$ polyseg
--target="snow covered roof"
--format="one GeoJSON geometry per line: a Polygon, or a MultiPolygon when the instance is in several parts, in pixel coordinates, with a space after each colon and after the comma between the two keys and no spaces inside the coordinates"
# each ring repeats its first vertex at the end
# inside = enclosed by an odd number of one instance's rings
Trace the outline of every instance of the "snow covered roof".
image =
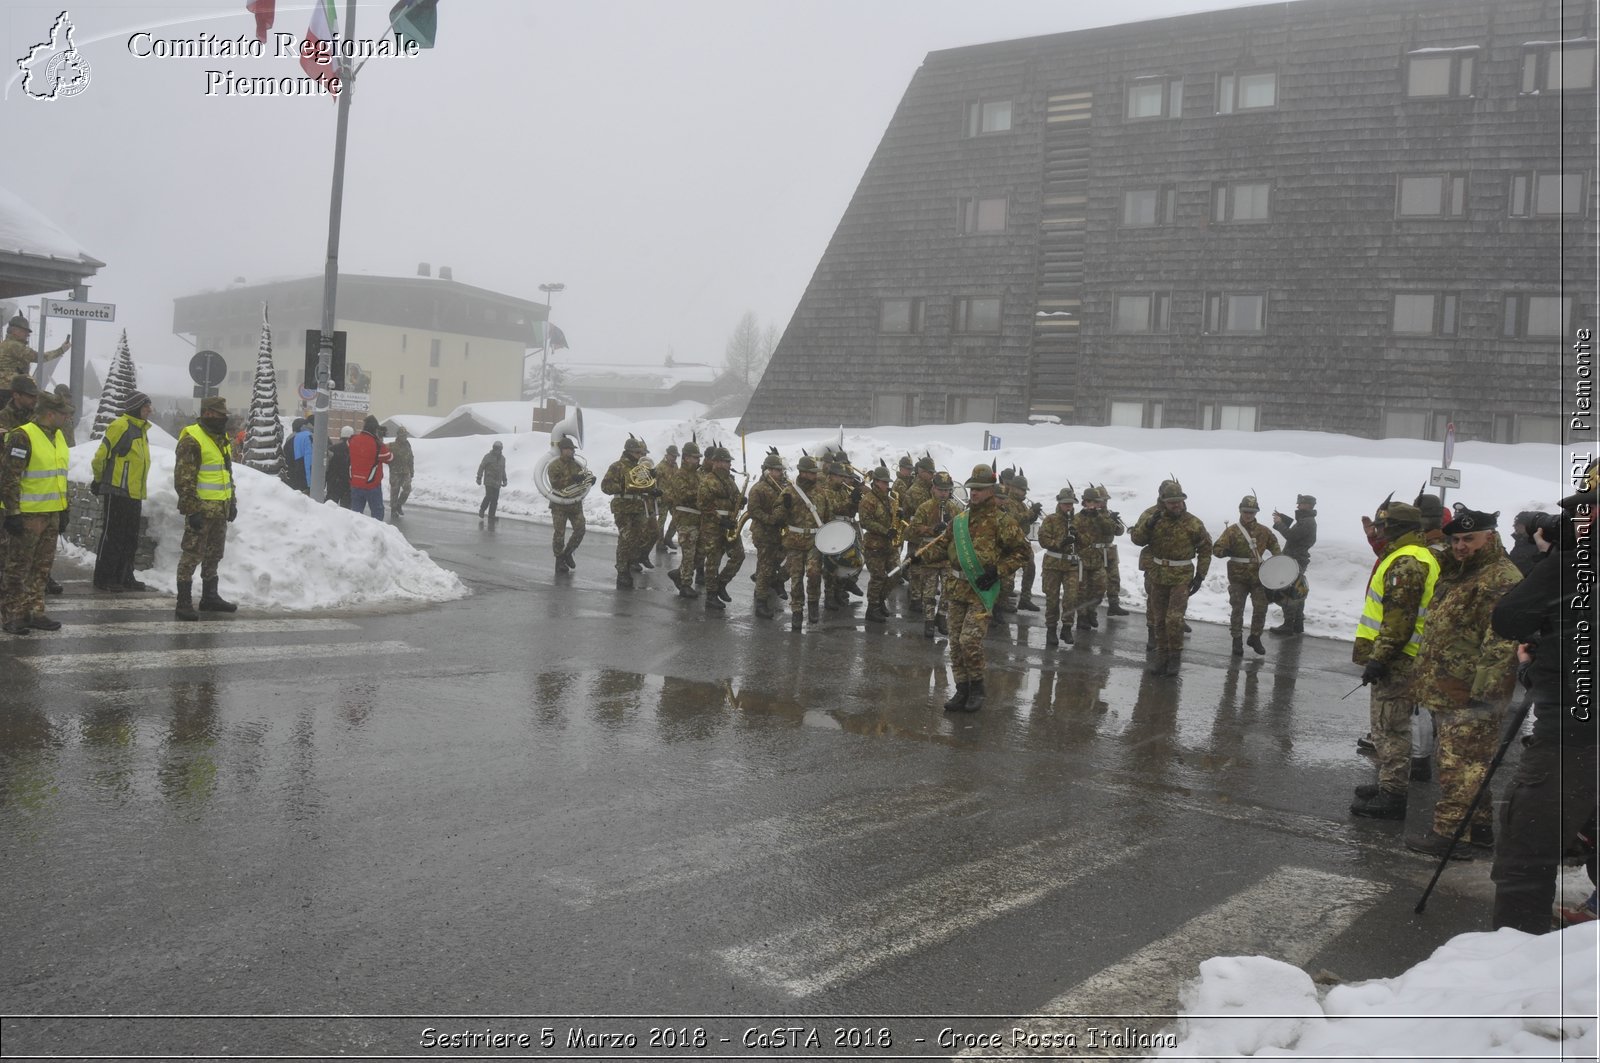
{"type": "Polygon", "coordinates": [[[666,392],[682,384],[712,384],[722,370],[716,367],[695,363],[679,363],[671,366],[584,362],[578,363],[562,362],[567,385],[588,388],[655,388],[666,392]]]}
{"type": "Polygon", "coordinates": [[[8,189],[0,186],[0,298],[61,290],[96,272],[104,263],[88,255],[76,241],[56,224],[8,189]]]}
{"type": "Polygon", "coordinates": [[[425,438],[438,438],[474,435],[507,434],[523,431],[531,427],[533,405],[532,401],[500,401],[463,404],[425,431],[413,434],[425,438]]]}

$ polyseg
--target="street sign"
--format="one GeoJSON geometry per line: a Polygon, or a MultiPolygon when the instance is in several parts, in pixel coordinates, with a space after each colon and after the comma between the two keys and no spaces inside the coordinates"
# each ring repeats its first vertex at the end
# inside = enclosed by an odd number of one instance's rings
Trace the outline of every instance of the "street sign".
{"type": "Polygon", "coordinates": [[[370,410],[370,395],[366,393],[335,390],[331,392],[331,409],[335,411],[347,411],[366,412],[370,410]]]}
{"type": "Polygon", "coordinates": [[[1461,471],[1445,467],[1432,467],[1429,482],[1430,486],[1445,488],[1452,488],[1459,489],[1461,485],[1461,471]]]}
{"type": "Polygon", "coordinates": [[[1454,448],[1456,439],[1456,427],[1453,422],[1447,423],[1444,439],[1442,462],[1444,467],[1448,468],[1452,465],[1454,448]]]}
{"type": "Polygon", "coordinates": [[[217,352],[210,350],[200,350],[191,358],[189,369],[192,380],[203,387],[216,387],[226,379],[227,370],[225,361],[217,352]]]}
{"type": "Polygon", "coordinates": [[[45,316],[78,320],[110,322],[115,321],[116,304],[41,299],[41,315],[45,316]]]}

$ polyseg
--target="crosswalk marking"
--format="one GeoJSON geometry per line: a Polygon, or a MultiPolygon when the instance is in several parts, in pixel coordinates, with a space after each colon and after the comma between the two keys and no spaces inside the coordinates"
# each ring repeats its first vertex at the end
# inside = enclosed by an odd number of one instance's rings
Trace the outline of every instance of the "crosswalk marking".
{"type": "MultiPolygon", "coordinates": [[[[1215,956],[1266,955],[1302,967],[1388,892],[1388,885],[1299,867],[1282,867],[1254,884],[1045,1004],[1035,1016],[1013,1025],[1047,1044],[1064,1034],[1073,1034],[1078,1047],[1089,1043],[1089,1027],[1104,1029],[1110,1017],[1172,1014],[1179,1005],[1179,988],[1197,976],[1200,963],[1215,956]]],[[[960,1058],[1059,1054],[1060,1049],[1029,1051],[1013,1044],[1010,1028],[1006,1029],[1007,1046],[992,1053],[979,1050],[961,1053],[960,1058]]],[[[1134,1020],[1123,1024],[1153,1032],[1166,1023],[1134,1020]]]]}
{"type": "Polygon", "coordinates": [[[53,641],[65,638],[108,638],[112,637],[169,634],[177,635],[200,634],[268,634],[273,633],[360,630],[360,625],[348,621],[312,619],[262,619],[210,620],[199,623],[186,623],[173,619],[156,621],[129,621],[83,624],[66,624],[57,632],[40,635],[53,641]]]}
{"type": "Polygon", "coordinates": [[[119,671],[205,667],[219,667],[285,659],[300,660],[339,657],[369,657],[417,653],[422,651],[402,641],[366,642],[355,641],[341,644],[306,644],[261,646],[233,645],[216,648],[71,654],[19,655],[14,659],[37,670],[88,671],[114,670],[119,671]]]}
{"type": "Polygon", "coordinates": [[[894,959],[950,939],[979,925],[1035,903],[1050,894],[1140,853],[1150,842],[1119,847],[1086,837],[1076,828],[1003,851],[989,857],[942,871],[869,901],[849,905],[835,915],[824,917],[758,942],[721,950],[716,954],[736,972],[804,997],[857,977],[894,959]]]}
{"type": "Polygon", "coordinates": [[[571,904],[582,907],[735,870],[741,867],[849,841],[935,815],[949,815],[979,802],[978,796],[941,788],[894,791],[881,797],[854,795],[846,800],[798,814],[771,817],[660,844],[626,855],[626,862],[598,870],[593,877],[557,874],[546,877],[571,904]]]}
{"type": "Polygon", "coordinates": [[[158,610],[166,611],[171,609],[175,600],[175,594],[158,596],[141,594],[102,598],[48,598],[45,602],[45,613],[84,611],[158,610]]]}

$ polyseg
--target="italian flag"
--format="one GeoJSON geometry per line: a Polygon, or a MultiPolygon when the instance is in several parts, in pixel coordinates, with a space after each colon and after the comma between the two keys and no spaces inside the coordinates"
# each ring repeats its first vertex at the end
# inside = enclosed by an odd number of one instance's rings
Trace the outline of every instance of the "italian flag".
{"type": "Polygon", "coordinates": [[[329,84],[342,73],[342,67],[333,54],[333,42],[337,32],[337,17],[334,0],[315,0],[311,20],[302,49],[300,61],[303,69],[308,76],[327,85],[333,95],[337,95],[338,87],[336,83],[329,84]]]}

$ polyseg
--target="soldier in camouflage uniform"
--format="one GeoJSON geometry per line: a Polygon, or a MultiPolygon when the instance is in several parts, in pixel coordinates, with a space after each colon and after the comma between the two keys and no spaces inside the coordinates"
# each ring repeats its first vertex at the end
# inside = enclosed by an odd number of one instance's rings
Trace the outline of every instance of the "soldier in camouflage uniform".
{"type": "Polygon", "coordinates": [[[951,522],[963,508],[960,503],[952,499],[953,483],[948,473],[941,472],[933,475],[931,496],[917,507],[906,530],[908,545],[914,558],[908,570],[912,599],[920,602],[920,612],[924,619],[923,636],[932,640],[938,630],[948,634],[948,623],[939,605],[944,574],[948,569],[944,551],[936,542],[946,537],[951,522]]]}
{"type": "Polygon", "coordinates": [[[1450,543],[1442,530],[1443,518],[1443,503],[1440,497],[1423,490],[1416,498],[1414,504],[1422,514],[1422,534],[1424,543],[1441,561],[1451,554],[1450,543]]]}
{"type": "MultiPolygon", "coordinates": [[[[911,522],[920,508],[933,496],[932,485],[937,473],[932,458],[926,455],[914,463],[912,480],[908,487],[900,489],[899,496],[904,519],[911,522]]],[[[933,573],[943,571],[942,564],[932,565],[918,563],[908,570],[908,597],[914,612],[920,612],[926,596],[919,583],[933,577],[933,573]]],[[[933,618],[925,615],[925,621],[933,618]]],[[[933,593],[937,598],[937,587],[933,593]]],[[[943,622],[942,613],[938,619],[943,622]]]]}
{"type": "Polygon", "coordinates": [[[0,627],[10,634],[25,635],[31,630],[55,631],[62,625],[44,613],[45,583],[55,556],[57,537],[66,529],[68,452],[62,428],[70,419],[73,408],[52,394],[39,396],[31,419],[4,437],[4,454],[0,458],[0,503],[4,512],[5,558],[3,587],[0,594],[0,627]]]}
{"type": "Polygon", "coordinates": [[[388,446],[392,457],[387,471],[390,497],[390,511],[393,516],[403,515],[403,506],[411,493],[415,467],[414,451],[407,430],[403,427],[397,427],[395,438],[388,446]]]}
{"type": "MultiPolygon", "coordinates": [[[[1441,528],[1450,539],[1455,564],[1440,575],[1428,616],[1411,686],[1422,706],[1434,713],[1437,726],[1439,796],[1429,829],[1406,838],[1407,848],[1433,856],[1442,856],[1460,823],[1496,752],[1504,711],[1516,681],[1516,642],[1496,636],[1489,621],[1497,601],[1523,577],[1507,556],[1496,529],[1499,514],[1474,511],[1457,504],[1452,521],[1441,528]]],[[[1472,847],[1493,849],[1492,802],[1484,801],[1477,810],[1466,841],[1472,847]]],[[[1458,845],[1453,854],[1456,859],[1471,858],[1468,845],[1458,845]]]]}
{"type": "Polygon", "coordinates": [[[700,596],[693,580],[700,554],[700,512],[698,504],[701,450],[692,438],[682,449],[682,464],[678,471],[662,482],[663,498],[672,509],[677,528],[677,539],[680,550],[678,566],[666,573],[682,597],[693,598],[700,596]]]}
{"type": "Polygon", "coordinates": [[[897,515],[891,503],[890,491],[891,473],[885,464],[881,464],[870,472],[871,489],[862,495],[858,509],[859,526],[862,532],[862,555],[869,577],[865,618],[868,622],[882,623],[890,619],[885,600],[888,592],[887,573],[895,562],[896,525],[897,515]]]}
{"type": "Polygon", "coordinates": [[[1439,572],[1439,563],[1423,543],[1421,513],[1415,506],[1386,500],[1372,519],[1372,527],[1385,546],[1369,582],[1351,658],[1363,667],[1362,684],[1371,686],[1371,732],[1379,769],[1378,788],[1360,787],[1350,813],[1362,817],[1404,820],[1411,769],[1411,718],[1414,700],[1410,682],[1439,572]]]}
{"type": "MultiPolygon", "coordinates": [[[[5,340],[0,343],[0,381],[9,381],[16,375],[32,376],[32,366],[36,363],[41,365],[62,356],[70,345],[70,336],[52,351],[41,354],[27,345],[32,331],[26,318],[19,314],[11,319],[8,325],[5,340]]],[[[1,405],[9,396],[0,396],[1,405]]]]}
{"type": "Polygon", "coordinates": [[[755,614],[762,619],[776,618],[769,599],[773,589],[780,579],[780,569],[783,562],[783,537],[786,520],[781,501],[786,483],[783,459],[774,447],[763,460],[761,477],[750,488],[747,495],[751,534],[757,557],[754,581],[755,614]]]}
{"type": "MultiPolygon", "coordinates": [[[[1017,522],[1026,539],[1042,515],[1044,509],[1041,503],[1031,503],[1027,502],[1028,482],[1020,468],[1012,477],[1008,490],[1008,510],[1017,522]]],[[[1036,561],[1030,545],[1028,560],[1021,570],[1021,591],[1015,603],[1016,611],[1039,611],[1039,607],[1032,597],[1032,591],[1037,575],[1036,561]]]]}
{"type": "MultiPolygon", "coordinates": [[[[1125,526],[1119,513],[1107,509],[1110,496],[1103,483],[1096,488],[1100,506],[1106,512],[1114,527],[1113,537],[1104,546],[1107,618],[1131,615],[1120,603],[1121,589],[1119,552],[1114,537],[1125,533],[1125,526]]],[[[1090,627],[1098,627],[1096,614],[1090,611],[1090,627]]]]}
{"type": "Polygon", "coordinates": [[[909,493],[917,478],[913,461],[907,453],[899,461],[893,488],[899,505],[898,515],[900,520],[908,522],[914,513],[915,507],[910,497],[909,493]]]}
{"type": "Polygon", "coordinates": [[[657,523],[658,535],[656,543],[656,553],[664,553],[671,549],[675,549],[673,538],[676,529],[674,512],[671,503],[666,497],[665,484],[676,476],[680,470],[679,457],[680,451],[676,444],[669,444],[665,449],[662,461],[657,466],[657,481],[663,488],[663,495],[657,504],[657,523]]]}
{"type": "Polygon", "coordinates": [[[641,488],[630,486],[629,478],[634,468],[647,459],[648,448],[645,442],[630,433],[621,457],[609,466],[600,483],[602,492],[613,497],[610,506],[619,533],[615,557],[616,584],[619,589],[631,589],[635,586],[631,568],[649,544],[651,531],[647,523],[646,501],[651,491],[658,491],[659,487],[641,488]]]}
{"type": "Polygon", "coordinates": [[[726,447],[712,446],[707,453],[708,470],[700,477],[698,503],[701,513],[700,536],[705,568],[705,605],[708,610],[725,610],[725,604],[732,600],[726,589],[728,584],[741,568],[746,555],[741,536],[736,533],[739,515],[745,501],[731,472],[732,454],[726,447]]]}
{"type": "Polygon", "coordinates": [[[1228,586],[1230,605],[1230,635],[1232,639],[1232,657],[1242,657],[1246,641],[1243,637],[1243,606],[1248,599],[1252,608],[1250,631],[1247,644],[1257,655],[1266,653],[1261,638],[1265,625],[1267,594],[1258,577],[1262,558],[1280,552],[1276,536],[1256,519],[1260,507],[1254,495],[1246,495],[1239,502],[1239,522],[1228,526],[1215,542],[1212,553],[1215,557],[1227,560],[1228,586]]]}
{"type": "Polygon", "coordinates": [[[802,613],[807,614],[812,625],[819,621],[819,601],[821,593],[822,567],[820,557],[814,547],[815,532],[825,520],[818,499],[811,496],[823,494],[818,485],[818,461],[807,454],[798,461],[795,480],[785,487],[780,499],[780,507],[785,523],[782,541],[790,580],[791,631],[801,631],[802,613]]]}
{"type": "MultiPolygon", "coordinates": [[[[551,503],[553,530],[552,546],[557,574],[577,568],[573,555],[585,536],[586,522],[581,499],[570,503],[551,503]],[[566,539],[569,524],[571,528],[571,539],[566,539]]],[[[565,436],[557,442],[559,456],[546,466],[546,476],[550,489],[557,494],[573,489],[591,475],[585,466],[576,459],[576,442],[571,436],[565,436]]]]}
{"type": "MultiPolygon", "coordinates": [[[[1316,543],[1316,497],[1302,494],[1297,496],[1295,513],[1292,517],[1278,512],[1273,513],[1273,527],[1283,538],[1283,553],[1300,563],[1302,580],[1309,565],[1310,548],[1316,543]]],[[[1305,595],[1282,596],[1279,602],[1284,618],[1282,625],[1267,629],[1274,636],[1290,636],[1304,634],[1305,595]]]]}
{"type": "Polygon", "coordinates": [[[1082,499],[1083,508],[1073,519],[1073,528],[1076,533],[1082,569],[1081,605],[1077,610],[1076,627],[1086,629],[1097,626],[1097,604],[1111,594],[1106,615],[1126,615],[1110,588],[1118,566],[1117,549],[1114,540],[1126,530],[1120,515],[1107,509],[1109,495],[1104,486],[1091,486],[1085,489],[1082,499]]]}
{"type": "Polygon", "coordinates": [[[175,481],[179,513],[186,517],[177,572],[177,601],[174,614],[181,620],[199,620],[192,599],[192,576],[197,566],[201,569],[202,595],[198,610],[234,613],[238,607],[218,594],[218,567],[224,552],[227,525],[237,517],[237,503],[232,472],[231,447],[226,432],[228,413],[225,400],[217,396],[202,400],[199,420],[181,431],[175,453],[175,481]]]}
{"type": "Polygon", "coordinates": [[[1042,521],[1037,540],[1044,553],[1042,586],[1045,597],[1046,648],[1056,647],[1063,641],[1069,645],[1074,644],[1073,613],[1079,601],[1080,585],[1085,569],[1074,510],[1079,499],[1070,485],[1058,492],[1056,509],[1042,521]]]}
{"type": "Polygon", "coordinates": [[[1181,666],[1185,614],[1189,597],[1201,587],[1211,560],[1212,540],[1201,521],[1186,510],[1185,495],[1178,480],[1163,481],[1158,493],[1158,505],[1144,512],[1129,533],[1134,545],[1148,547],[1150,605],[1156,654],[1148,671],[1151,675],[1177,676],[1181,666]]]}
{"type": "Polygon", "coordinates": [[[951,542],[945,556],[951,571],[945,588],[950,635],[949,649],[956,690],[944,707],[946,711],[975,712],[982,708],[986,697],[984,679],[986,664],[984,642],[990,623],[990,606],[982,596],[1005,582],[1027,562],[1031,549],[1016,521],[1003,509],[995,495],[998,484],[991,466],[976,466],[966,484],[970,499],[970,509],[956,517],[951,526],[951,542]]]}
{"type": "MultiPolygon", "coordinates": [[[[842,457],[826,464],[827,485],[821,492],[822,498],[813,497],[825,521],[840,519],[855,523],[857,510],[863,491],[859,484],[852,485],[848,480],[848,473],[842,457]]],[[[823,563],[824,607],[830,610],[836,610],[850,604],[843,583],[836,569],[823,563]]]]}
{"type": "Polygon", "coordinates": [[[39,393],[38,388],[30,376],[18,374],[10,378],[10,400],[0,411],[0,433],[7,434],[33,419],[39,393]]]}

